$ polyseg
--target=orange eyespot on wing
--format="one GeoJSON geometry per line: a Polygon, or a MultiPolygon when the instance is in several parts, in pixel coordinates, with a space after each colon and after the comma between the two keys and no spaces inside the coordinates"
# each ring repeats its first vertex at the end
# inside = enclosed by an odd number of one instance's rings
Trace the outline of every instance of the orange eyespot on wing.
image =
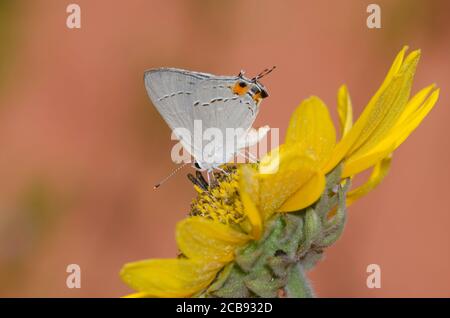
{"type": "Polygon", "coordinates": [[[233,87],[232,89],[233,93],[238,95],[241,96],[247,93],[247,92],[249,88],[248,84],[242,81],[237,81],[233,87]]]}

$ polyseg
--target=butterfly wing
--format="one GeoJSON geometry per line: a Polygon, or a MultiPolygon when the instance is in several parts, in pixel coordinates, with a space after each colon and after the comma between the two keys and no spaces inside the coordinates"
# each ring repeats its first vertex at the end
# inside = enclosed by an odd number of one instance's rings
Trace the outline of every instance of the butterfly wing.
{"type": "Polygon", "coordinates": [[[204,131],[211,129],[216,129],[221,132],[223,139],[216,142],[212,148],[217,157],[213,160],[216,165],[228,162],[234,156],[238,150],[237,146],[240,140],[244,137],[252,126],[260,108],[248,94],[240,95],[234,94],[232,89],[239,77],[221,77],[217,76],[200,82],[193,95],[194,99],[193,110],[194,118],[202,121],[202,127],[204,131]]]}
{"type": "Polygon", "coordinates": [[[213,167],[228,162],[238,149],[227,147],[227,127],[238,133],[237,139],[243,138],[246,133],[251,127],[259,110],[258,106],[249,95],[240,96],[233,93],[232,88],[239,78],[227,76],[217,76],[210,74],[170,68],[164,68],[146,71],[144,77],[145,85],[149,96],[156,108],[180,141],[186,150],[190,152],[202,167],[213,167]],[[223,136],[223,140],[214,140],[213,145],[213,151],[216,155],[212,163],[203,162],[203,146],[194,142],[194,125],[195,120],[201,120],[201,138],[206,130],[213,128],[219,131],[223,136]]]}
{"type": "Polygon", "coordinates": [[[201,149],[193,149],[191,137],[188,132],[192,133],[194,131],[193,102],[193,94],[196,88],[201,81],[208,78],[213,75],[204,73],[192,72],[179,69],[169,68],[160,68],[146,71],[144,74],[144,81],[147,92],[151,100],[155,107],[180,141],[186,150],[190,152],[195,158],[201,155],[201,149]]]}

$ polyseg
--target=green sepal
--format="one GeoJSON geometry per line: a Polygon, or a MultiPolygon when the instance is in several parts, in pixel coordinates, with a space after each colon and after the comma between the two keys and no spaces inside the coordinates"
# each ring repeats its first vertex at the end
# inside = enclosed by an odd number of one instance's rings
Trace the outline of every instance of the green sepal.
{"type": "Polygon", "coordinates": [[[341,167],[339,166],[328,175],[325,189],[319,200],[309,207],[300,211],[290,213],[276,214],[266,222],[264,234],[260,240],[251,242],[245,246],[235,251],[236,255],[234,262],[228,265],[221,271],[214,283],[199,296],[204,297],[313,297],[313,293],[305,275],[305,271],[310,270],[322,257],[324,248],[334,243],[341,236],[346,220],[346,193],[350,185],[350,180],[341,181],[341,167]]]}

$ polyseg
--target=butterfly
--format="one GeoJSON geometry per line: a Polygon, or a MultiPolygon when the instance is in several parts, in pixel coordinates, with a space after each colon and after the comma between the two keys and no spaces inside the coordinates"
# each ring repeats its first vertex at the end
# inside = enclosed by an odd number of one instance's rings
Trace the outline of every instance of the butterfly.
{"type": "Polygon", "coordinates": [[[256,144],[263,139],[270,129],[267,125],[257,129],[251,128],[258,114],[261,101],[269,96],[266,89],[258,80],[272,71],[275,67],[265,70],[252,79],[245,77],[242,71],[236,76],[222,76],[173,68],[161,68],[148,70],[144,74],[144,80],[147,93],[153,104],[171,129],[183,147],[195,160],[195,166],[198,170],[210,172],[214,169],[221,170],[220,166],[227,163],[243,149],[256,144]],[[204,135],[212,130],[222,136],[222,138],[216,138],[205,144],[204,135]]]}

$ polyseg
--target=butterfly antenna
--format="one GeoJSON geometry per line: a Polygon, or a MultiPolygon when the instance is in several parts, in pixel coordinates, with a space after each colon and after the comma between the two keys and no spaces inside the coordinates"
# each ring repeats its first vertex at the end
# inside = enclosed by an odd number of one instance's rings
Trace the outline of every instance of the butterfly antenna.
{"type": "Polygon", "coordinates": [[[261,72],[255,77],[254,78],[253,80],[257,80],[267,75],[273,71],[276,67],[277,66],[273,66],[273,67],[269,69],[270,68],[267,68],[261,72]]]}
{"type": "Polygon", "coordinates": [[[154,185],[153,189],[157,189],[170,178],[180,170],[188,164],[186,163],[185,163],[180,166],[176,168],[167,176],[158,183],[155,185],[154,185]]]}

